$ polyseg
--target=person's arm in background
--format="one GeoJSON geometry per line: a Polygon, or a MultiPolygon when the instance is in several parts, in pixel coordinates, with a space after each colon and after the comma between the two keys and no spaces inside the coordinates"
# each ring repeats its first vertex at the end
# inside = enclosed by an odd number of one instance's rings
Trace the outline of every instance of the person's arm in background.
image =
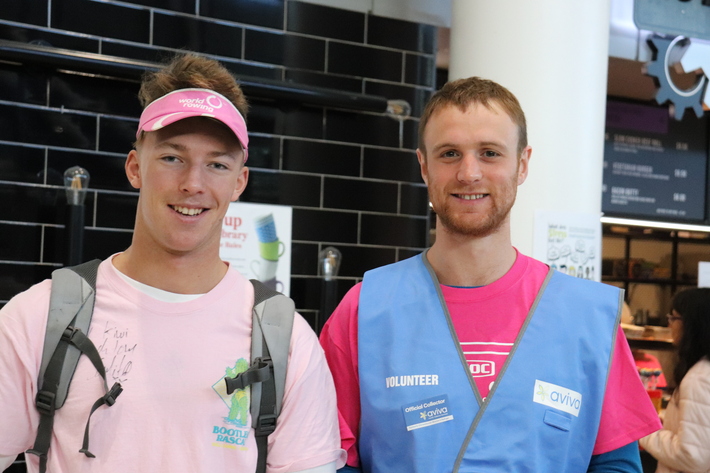
{"type": "Polygon", "coordinates": [[[586,473],[642,473],[642,469],[638,445],[638,442],[632,442],[627,445],[603,454],[593,455],[586,473]]]}
{"type": "Polygon", "coordinates": [[[347,453],[347,467],[338,471],[360,471],[359,469],[347,470],[348,467],[355,468],[359,467],[359,460],[357,446],[357,437],[359,432],[360,416],[360,407],[357,341],[357,315],[360,289],[362,285],[358,284],[349,290],[337,307],[323,328],[320,337],[320,342],[333,375],[337,396],[340,426],[341,446],[347,453]]]}
{"type": "MultiPolygon", "coordinates": [[[[680,385],[678,400],[675,396],[670,402],[678,404],[672,407],[677,411],[673,413],[678,425],[677,431],[662,429],[640,440],[640,445],[662,464],[670,469],[681,471],[710,471],[710,363],[706,360],[701,360],[689,370],[680,385]]],[[[670,425],[671,409],[670,404],[666,415],[666,425],[670,425]]]]}

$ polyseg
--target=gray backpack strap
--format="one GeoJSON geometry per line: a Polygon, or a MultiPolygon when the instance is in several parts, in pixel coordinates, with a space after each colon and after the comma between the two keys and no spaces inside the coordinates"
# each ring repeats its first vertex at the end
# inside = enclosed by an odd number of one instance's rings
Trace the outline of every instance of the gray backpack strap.
{"type": "Polygon", "coordinates": [[[249,369],[233,378],[225,378],[227,393],[231,394],[236,389],[243,389],[247,386],[251,386],[251,403],[250,410],[258,452],[258,457],[256,473],[265,473],[268,436],[275,430],[277,418],[281,410],[284,393],[290,343],[295,311],[295,305],[290,298],[269,288],[257,280],[250,280],[254,287],[254,306],[252,312],[252,347],[251,352],[252,364],[249,369]]]}
{"type": "MultiPolygon", "coordinates": [[[[64,332],[70,324],[81,330],[86,334],[90,324],[95,301],[95,291],[98,268],[101,260],[93,260],[72,268],[67,267],[56,270],[52,273],[52,286],[46,334],[41,365],[38,380],[38,387],[40,392],[44,386],[47,367],[58,346],[64,332]]],[[[75,346],[68,346],[61,370],[55,401],[56,409],[63,406],[73,374],[81,353],[75,346]]]]}
{"type": "Polygon", "coordinates": [[[84,441],[80,451],[89,457],[94,457],[88,449],[88,438],[90,416],[97,408],[105,404],[112,405],[122,389],[118,382],[109,390],[106,384],[105,370],[98,351],[88,337],[88,332],[94,307],[96,282],[100,260],[94,260],[69,268],[62,268],[53,272],[49,311],[42,359],[38,381],[38,391],[35,401],[40,417],[34,447],[26,452],[39,456],[39,473],[46,472],[47,456],[51,441],[55,409],[63,407],[72,378],[81,354],[86,355],[103,378],[106,395],[96,401],[91,409],[85,430],[84,441]]]}
{"type": "MultiPolygon", "coordinates": [[[[251,280],[255,290],[255,302],[253,311],[252,360],[263,357],[264,353],[263,342],[265,342],[274,367],[274,374],[276,393],[275,415],[278,416],[281,410],[284,393],[290,343],[295,311],[295,304],[290,298],[278,292],[272,290],[257,280],[251,280]]],[[[253,413],[258,413],[260,407],[259,403],[260,395],[252,388],[252,403],[251,410],[253,419],[257,417],[253,413]]]]}
{"type": "Polygon", "coordinates": [[[252,386],[251,411],[252,419],[258,451],[257,473],[265,473],[268,436],[276,429],[276,422],[281,410],[284,393],[290,343],[294,319],[295,305],[290,298],[269,288],[257,280],[251,280],[254,287],[255,297],[253,312],[252,341],[252,361],[270,361],[273,367],[273,378],[252,386]]]}

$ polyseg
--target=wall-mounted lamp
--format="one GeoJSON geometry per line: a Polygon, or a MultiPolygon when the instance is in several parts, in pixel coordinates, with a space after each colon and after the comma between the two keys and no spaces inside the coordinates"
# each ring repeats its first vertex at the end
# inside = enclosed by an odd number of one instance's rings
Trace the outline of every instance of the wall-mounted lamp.
{"type": "Polygon", "coordinates": [[[411,108],[410,104],[406,101],[402,100],[387,100],[387,105],[386,114],[393,118],[399,119],[403,119],[408,118],[411,114],[411,108]]]}
{"type": "Polygon", "coordinates": [[[69,266],[81,263],[83,258],[84,211],[84,204],[86,193],[89,183],[89,174],[87,170],[78,166],[73,166],[66,170],[64,174],[64,184],[67,200],[65,220],[65,265],[69,266]]]}
{"type": "Polygon", "coordinates": [[[321,291],[321,307],[316,322],[316,333],[320,333],[321,329],[332,313],[337,304],[337,281],[335,278],[338,273],[342,257],[341,253],[336,247],[328,246],[319,252],[318,259],[319,265],[318,274],[323,277],[321,291]]]}

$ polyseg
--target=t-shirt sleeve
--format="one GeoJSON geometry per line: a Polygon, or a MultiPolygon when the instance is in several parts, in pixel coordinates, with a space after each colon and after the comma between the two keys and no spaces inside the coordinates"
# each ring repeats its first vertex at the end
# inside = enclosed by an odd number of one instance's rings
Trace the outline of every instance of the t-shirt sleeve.
{"type": "Polygon", "coordinates": [[[291,341],[283,404],[274,433],[268,437],[267,473],[283,473],[304,470],[336,462],[338,468],[345,464],[345,453],[340,447],[338,425],[338,416],[334,384],[322,349],[314,332],[300,315],[296,313],[291,341]]]}
{"type": "Polygon", "coordinates": [[[359,461],[357,447],[357,437],[359,432],[360,416],[360,407],[357,342],[357,325],[358,307],[361,284],[357,284],[349,290],[331,316],[321,332],[320,341],[323,348],[334,379],[336,389],[340,427],[341,445],[347,452],[347,464],[351,466],[359,466],[359,461]]]}
{"type": "Polygon", "coordinates": [[[41,360],[43,340],[46,329],[50,282],[46,281],[35,286],[11,299],[0,311],[0,417],[2,424],[0,431],[0,456],[11,456],[19,454],[32,446],[39,419],[34,403],[39,367],[41,360]]]}
{"type": "Polygon", "coordinates": [[[661,424],[654,406],[645,390],[638,374],[632,354],[622,329],[618,328],[613,358],[606,390],[599,429],[593,454],[597,455],[614,450],[637,440],[661,428],[661,424]]]}

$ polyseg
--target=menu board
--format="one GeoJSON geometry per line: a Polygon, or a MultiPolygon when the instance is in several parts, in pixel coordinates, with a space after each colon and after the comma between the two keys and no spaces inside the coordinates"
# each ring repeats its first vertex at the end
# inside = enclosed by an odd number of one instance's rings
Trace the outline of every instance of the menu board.
{"type": "Polygon", "coordinates": [[[602,211],[606,214],[666,220],[703,221],[705,217],[708,146],[707,141],[707,123],[705,118],[697,118],[693,112],[686,113],[682,121],[673,120],[666,107],[608,100],[607,105],[602,198],[602,211]]]}

